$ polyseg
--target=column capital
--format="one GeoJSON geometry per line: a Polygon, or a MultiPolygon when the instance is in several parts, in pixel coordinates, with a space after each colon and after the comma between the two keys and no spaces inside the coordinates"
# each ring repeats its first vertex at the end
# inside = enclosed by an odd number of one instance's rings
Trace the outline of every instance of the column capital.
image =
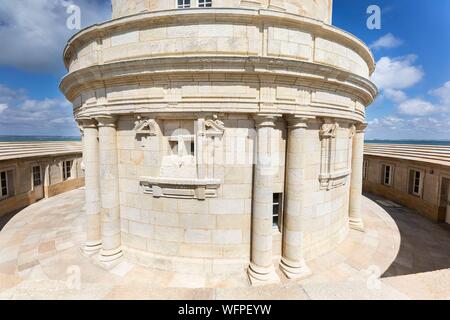
{"type": "Polygon", "coordinates": [[[99,116],[95,116],[95,120],[98,122],[98,126],[101,127],[116,127],[117,117],[112,115],[97,115],[99,116]]]}
{"type": "Polygon", "coordinates": [[[279,115],[267,114],[257,114],[253,116],[253,118],[255,122],[255,126],[256,128],[267,127],[275,127],[277,121],[280,117],[279,115]]]}
{"type": "Polygon", "coordinates": [[[286,118],[286,120],[290,129],[305,128],[305,129],[308,128],[309,124],[310,121],[314,120],[314,117],[300,116],[290,116],[286,118]]]}
{"type": "Polygon", "coordinates": [[[356,132],[357,133],[364,133],[368,125],[368,123],[357,123],[355,124],[356,132]]]}
{"type": "Polygon", "coordinates": [[[95,119],[87,117],[80,117],[82,118],[78,118],[77,121],[81,127],[86,128],[97,128],[97,122],[95,119]]]}

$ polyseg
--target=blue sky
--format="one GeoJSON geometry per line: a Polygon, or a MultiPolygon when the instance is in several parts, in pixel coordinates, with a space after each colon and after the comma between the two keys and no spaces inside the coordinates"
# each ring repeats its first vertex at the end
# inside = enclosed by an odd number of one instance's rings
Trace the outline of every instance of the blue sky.
{"type": "MultiPolygon", "coordinates": [[[[355,34],[372,48],[378,66],[372,80],[380,87],[380,95],[367,111],[368,130],[367,139],[450,139],[450,0],[334,0],[333,25],[355,34]],[[366,12],[368,5],[378,5],[382,10],[381,30],[370,30],[365,26],[368,16],[366,12]]],[[[62,51],[66,41],[73,32],[66,28],[65,23],[67,18],[66,7],[67,0],[0,0],[0,42],[2,46],[0,53],[0,134],[21,135],[79,135],[78,130],[73,120],[71,107],[58,90],[59,81],[65,72],[62,62],[62,51]]],[[[71,0],[82,8],[82,27],[110,18],[110,3],[106,0],[71,0]]]]}

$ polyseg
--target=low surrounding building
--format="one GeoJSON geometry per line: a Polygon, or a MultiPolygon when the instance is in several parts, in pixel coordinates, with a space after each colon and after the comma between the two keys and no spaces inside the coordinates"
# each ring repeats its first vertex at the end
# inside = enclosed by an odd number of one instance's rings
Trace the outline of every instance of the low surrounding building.
{"type": "Polygon", "coordinates": [[[450,224],[450,146],[398,145],[366,144],[365,148],[363,178],[363,185],[364,191],[383,196],[405,206],[416,210],[421,214],[437,222],[446,222],[450,224]]]}
{"type": "Polygon", "coordinates": [[[80,187],[84,185],[84,174],[81,167],[82,161],[82,151],[81,142],[0,142],[0,217],[23,208],[37,201],[80,187]]]}

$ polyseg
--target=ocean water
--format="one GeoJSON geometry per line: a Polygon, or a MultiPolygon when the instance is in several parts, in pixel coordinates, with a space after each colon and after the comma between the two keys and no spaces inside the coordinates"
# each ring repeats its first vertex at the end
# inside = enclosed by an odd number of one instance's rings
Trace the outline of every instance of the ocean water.
{"type": "Polygon", "coordinates": [[[39,141],[43,142],[58,141],[81,141],[81,137],[77,137],[55,136],[4,136],[0,135],[0,142],[26,142],[39,141]]]}
{"type": "MultiPolygon", "coordinates": [[[[52,141],[81,141],[80,137],[55,136],[4,136],[0,135],[0,142],[8,142],[41,141],[45,142],[52,141]]],[[[365,143],[372,144],[416,144],[425,145],[446,146],[450,146],[450,141],[434,140],[366,140],[365,143]]]]}

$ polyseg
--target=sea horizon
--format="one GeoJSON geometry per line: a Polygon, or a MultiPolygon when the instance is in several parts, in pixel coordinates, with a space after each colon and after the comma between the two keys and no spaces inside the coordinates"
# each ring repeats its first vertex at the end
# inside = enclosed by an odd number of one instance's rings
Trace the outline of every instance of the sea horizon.
{"type": "Polygon", "coordinates": [[[66,136],[34,135],[0,135],[0,142],[40,142],[63,141],[81,141],[81,137],[77,136],[66,136]]]}
{"type": "MultiPolygon", "coordinates": [[[[62,136],[40,135],[0,135],[0,142],[40,142],[63,141],[81,141],[81,137],[77,136],[62,136]]],[[[367,139],[364,143],[371,144],[416,144],[425,145],[446,146],[450,146],[450,140],[429,140],[407,139],[398,139],[394,140],[388,139],[367,139]]]]}

